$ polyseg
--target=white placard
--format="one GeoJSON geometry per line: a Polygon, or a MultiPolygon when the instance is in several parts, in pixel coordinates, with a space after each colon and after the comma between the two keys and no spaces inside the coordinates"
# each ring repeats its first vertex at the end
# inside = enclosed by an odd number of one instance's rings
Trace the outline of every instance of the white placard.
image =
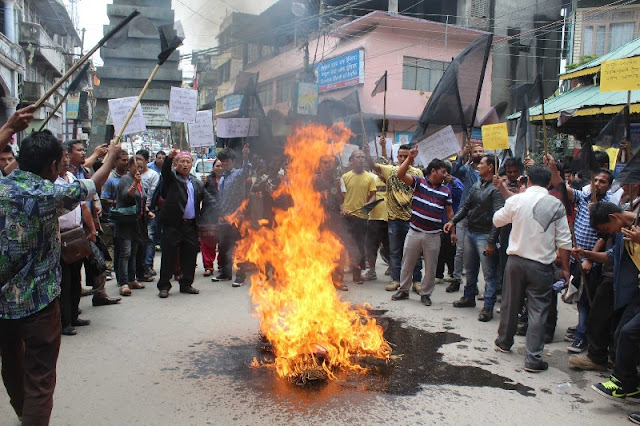
{"type": "Polygon", "coordinates": [[[359,149],[361,149],[356,145],[350,144],[346,144],[341,155],[341,160],[342,164],[345,168],[349,166],[349,158],[353,152],[359,149]]]}
{"type": "Polygon", "coordinates": [[[203,111],[198,111],[196,117],[195,123],[189,125],[189,141],[192,148],[208,146],[215,146],[215,141],[213,127],[213,114],[212,110],[205,110],[203,111]]]}
{"type": "MultiPolygon", "coordinates": [[[[376,137],[375,141],[369,141],[368,143],[371,155],[374,159],[382,156],[382,148],[380,144],[380,138],[376,137]],[[377,155],[376,152],[376,145],[377,143],[377,155]]],[[[386,138],[385,148],[386,150],[386,157],[391,159],[393,151],[393,147],[392,149],[393,142],[392,138],[386,138]]]]}
{"type": "Polygon", "coordinates": [[[418,144],[418,158],[424,166],[428,165],[433,159],[444,159],[460,151],[460,146],[457,138],[451,126],[448,126],[443,129],[435,133],[419,143],[418,144]]]}
{"type": "MultiPolygon", "coordinates": [[[[118,133],[123,125],[126,118],[133,107],[137,100],[136,96],[128,97],[112,99],[108,100],[109,111],[111,115],[116,134],[118,133]]],[[[138,104],[132,117],[122,135],[134,134],[133,133],[143,132],[147,130],[141,106],[138,104]]]]}
{"type": "Polygon", "coordinates": [[[195,123],[196,119],[197,105],[197,90],[175,87],[171,87],[170,95],[168,120],[172,122],[195,123]]]}
{"type": "Polygon", "coordinates": [[[227,138],[258,136],[259,122],[258,118],[218,118],[216,128],[218,137],[227,138]]]}

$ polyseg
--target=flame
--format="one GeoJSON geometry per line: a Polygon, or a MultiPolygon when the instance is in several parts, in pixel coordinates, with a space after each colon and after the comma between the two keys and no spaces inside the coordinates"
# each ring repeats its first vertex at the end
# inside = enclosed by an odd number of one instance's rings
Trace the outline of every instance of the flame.
{"type": "Polygon", "coordinates": [[[315,190],[315,179],[321,157],[340,153],[352,134],[342,126],[327,127],[312,124],[297,129],[288,139],[284,152],[290,160],[283,182],[274,194],[274,198],[284,196],[292,198],[293,206],[286,210],[275,210],[275,226],[254,229],[238,215],[231,219],[242,228],[244,237],[236,251],[240,257],[237,262],[252,262],[258,271],[252,278],[250,293],[255,306],[255,314],[260,322],[260,331],[272,346],[278,375],[292,379],[306,375],[311,371],[324,371],[329,379],[335,379],[335,372],[340,369],[362,371],[366,369],[358,364],[358,357],[372,356],[389,360],[391,348],[384,338],[382,329],[363,307],[355,307],[339,298],[331,278],[332,271],[337,264],[343,246],[334,234],[321,228],[324,218],[321,200],[322,194],[315,190]]]}

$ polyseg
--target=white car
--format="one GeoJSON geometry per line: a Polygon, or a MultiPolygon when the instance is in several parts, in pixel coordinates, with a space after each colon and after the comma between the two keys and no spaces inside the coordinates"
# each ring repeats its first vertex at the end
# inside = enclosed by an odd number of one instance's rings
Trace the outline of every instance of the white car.
{"type": "Polygon", "coordinates": [[[213,164],[214,166],[215,159],[203,159],[199,158],[195,160],[195,163],[191,170],[191,174],[201,177],[204,171],[205,175],[209,175],[213,169],[213,164]],[[203,169],[204,166],[204,170],[203,169]]]}

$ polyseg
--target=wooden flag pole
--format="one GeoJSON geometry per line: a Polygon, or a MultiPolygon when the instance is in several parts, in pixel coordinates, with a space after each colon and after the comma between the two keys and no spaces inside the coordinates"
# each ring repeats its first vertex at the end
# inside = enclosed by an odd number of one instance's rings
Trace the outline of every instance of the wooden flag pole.
{"type": "Polygon", "coordinates": [[[118,133],[114,139],[114,143],[118,143],[122,136],[126,128],[142,98],[146,92],[151,82],[160,68],[160,64],[157,64],[154,68],[151,74],[146,82],[137,99],[132,109],[131,109],[118,133]]]}
{"type": "Polygon", "coordinates": [[[141,13],[136,10],[128,16],[117,26],[106,35],[89,51],[77,62],[57,81],[52,86],[34,105],[37,109],[81,66],[101,47],[114,35],[130,22],[133,19],[141,13]]]}
{"type": "Polygon", "coordinates": [[[625,152],[625,158],[623,163],[630,161],[632,154],[632,146],[630,126],[630,113],[631,93],[630,89],[627,93],[627,109],[625,117],[626,119],[626,132],[627,146],[625,152]]]}
{"type": "Polygon", "coordinates": [[[181,152],[183,150],[183,146],[184,128],[184,123],[180,123],[180,133],[179,131],[180,139],[179,148],[181,152]]]}
{"type": "Polygon", "coordinates": [[[542,110],[541,108],[542,116],[543,134],[543,138],[544,156],[546,156],[548,152],[547,130],[546,124],[545,109],[544,104],[544,100],[543,98],[541,104],[542,110]]]}

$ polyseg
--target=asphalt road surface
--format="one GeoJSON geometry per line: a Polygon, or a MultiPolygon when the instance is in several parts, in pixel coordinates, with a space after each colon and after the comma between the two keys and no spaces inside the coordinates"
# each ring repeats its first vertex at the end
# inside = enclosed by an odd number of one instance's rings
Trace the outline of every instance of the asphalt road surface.
{"type": "MultiPolygon", "coordinates": [[[[230,282],[214,283],[202,276],[202,267],[198,267],[195,285],[202,292],[198,295],[179,294],[176,282],[169,299],[159,299],[153,282],[116,306],[92,307],[90,296],[81,299],[82,317],[93,321],[89,327],[79,327],[77,336],[63,336],[58,367],[58,377],[51,425],[151,425],[302,424],[484,424],[627,424],[626,415],[635,406],[605,399],[590,389],[591,384],[606,379],[608,373],[577,372],[568,369],[566,343],[562,339],[566,327],[577,324],[576,306],[559,303],[560,316],[553,344],[545,346],[545,358],[551,365],[547,372],[535,374],[524,372],[524,338],[518,336],[511,355],[493,351],[499,316],[487,324],[476,321],[482,303],[477,308],[455,309],[451,304],[461,293],[446,294],[444,283],[436,286],[431,307],[422,306],[416,293],[408,300],[394,302],[384,288],[389,279],[383,275],[386,265],[378,264],[378,280],[359,286],[347,281],[350,291],[339,294],[345,299],[356,303],[369,302],[387,331],[386,336],[402,359],[393,365],[378,365],[370,375],[344,374],[337,381],[324,385],[298,386],[277,378],[273,370],[248,366],[254,357],[265,357],[259,350],[258,323],[253,316],[248,287],[232,288],[230,282]]],[[[5,392],[0,392],[0,425],[19,425],[5,392]]],[[[109,281],[107,289],[112,296],[117,292],[114,281],[109,281]]]]}

